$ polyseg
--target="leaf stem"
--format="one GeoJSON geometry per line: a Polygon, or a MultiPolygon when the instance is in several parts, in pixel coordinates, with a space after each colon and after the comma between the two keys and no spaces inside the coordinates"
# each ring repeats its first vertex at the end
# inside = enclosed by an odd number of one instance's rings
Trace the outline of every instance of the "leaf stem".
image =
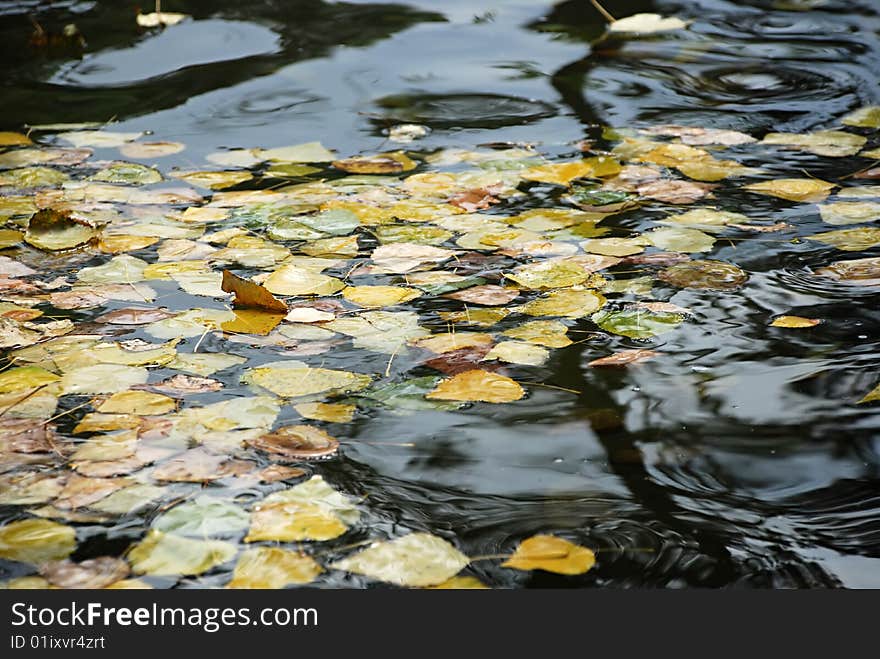
{"type": "Polygon", "coordinates": [[[590,0],[590,2],[593,6],[609,23],[613,23],[617,20],[596,0],[590,0]]]}

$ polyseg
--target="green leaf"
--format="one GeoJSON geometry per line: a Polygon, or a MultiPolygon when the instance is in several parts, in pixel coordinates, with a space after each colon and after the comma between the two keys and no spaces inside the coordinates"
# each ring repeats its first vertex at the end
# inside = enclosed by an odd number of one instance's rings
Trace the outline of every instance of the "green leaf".
{"type": "Polygon", "coordinates": [[[212,540],[194,540],[171,534],[167,534],[152,529],[144,539],[129,551],[128,558],[135,573],[160,576],[165,575],[194,575],[201,574],[232,559],[236,553],[236,546],[227,542],[212,540]]]}
{"type": "Polygon", "coordinates": [[[201,538],[215,536],[233,535],[245,530],[249,523],[249,514],[241,508],[229,502],[205,496],[201,496],[170,509],[153,521],[152,527],[162,532],[201,538]]]}
{"type": "Polygon", "coordinates": [[[628,308],[617,311],[599,311],[590,318],[597,325],[608,332],[636,339],[647,339],[676,328],[684,319],[683,315],[671,313],[658,313],[639,308],[628,308]]]}

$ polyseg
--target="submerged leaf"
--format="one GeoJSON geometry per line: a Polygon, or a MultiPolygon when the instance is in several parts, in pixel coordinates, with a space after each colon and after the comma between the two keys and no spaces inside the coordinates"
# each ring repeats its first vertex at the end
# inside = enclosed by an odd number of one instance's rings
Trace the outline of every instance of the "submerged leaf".
{"type": "Polygon", "coordinates": [[[76,550],[76,536],[74,528],[43,519],[26,519],[12,522],[0,527],[0,558],[15,561],[37,564],[52,560],[64,559],[76,550]]]}
{"type": "Polygon", "coordinates": [[[695,260],[674,265],[660,272],[657,276],[662,280],[680,288],[717,289],[721,290],[736,289],[742,286],[748,279],[748,275],[735,265],[719,261],[701,260],[695,260]]]}
{"type": "Polygon", "coordinates": [[[235,589],[281,589],[291,585],[300,585],[310,583],[324,571],[311,557],[304,554],[276,547],[258,547],[243,552],[235,568],[232,579],[225,587],[235,589]]]}
{"type": "Polygon", "coordinates": [[[295,425],[282,427],[249,441],[248,445],[284,459],[311,459],[327,457],[335,454],[339,446],[339,442],[324,431],[316,427],[305,425],[295,425]]]}
{"type": "Polygon", "coordinates": [[[600,328],[612,333],[636,339],[647,339],[676,328],[684,319],[683,315],[670,313],[654,312],[636,307],[613,311],[602,310],[590,317],[600,328]]]}
{"type": "Polygon", "coordinates": [[[151,530],[144,539],[130,550],[127,557],[135,573],[160,576],[165,575],[196,575],[207,571],[232,559],[236,553],[236,546],[226,542],[214,540],[194,540],[155,530],[151,530]]]}

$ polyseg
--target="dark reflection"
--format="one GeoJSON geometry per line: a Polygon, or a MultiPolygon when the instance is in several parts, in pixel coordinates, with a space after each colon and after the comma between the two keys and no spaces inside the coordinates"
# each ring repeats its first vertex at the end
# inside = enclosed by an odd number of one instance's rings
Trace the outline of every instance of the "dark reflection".
{"type": "MultiPolygon", "coordinates": [[[[298,0],[249,3],[192,1],[175,3],[173,10],[189,14],[195,19],[165,31],[139,29],[135,22],[134,3],[95,2],[85,11],[73,3],[59,2],[36,6],[30,2],[10,3],[0,22],[0,76],[4,101],[0,110],[0,125],[67,121],[105,121],[113,117],[131,117],[179,105],[194,96],[274,73],[283,66],[302,60],[325,56],[336,46],[362,47],[420,22],[444,20],[441,14],[416,10],[401,4],[365,4],[331,3],[320,0],[298,0]],[[74,22],[87,39],[87,53],[79,63],[71,49],[30,49],[27,42],[33,28],[29,20],[30,13],[41,24],[59,31],[64,24],[74,22]]],[[[307,101],[310,93],[289,102],[307,101]]]]}

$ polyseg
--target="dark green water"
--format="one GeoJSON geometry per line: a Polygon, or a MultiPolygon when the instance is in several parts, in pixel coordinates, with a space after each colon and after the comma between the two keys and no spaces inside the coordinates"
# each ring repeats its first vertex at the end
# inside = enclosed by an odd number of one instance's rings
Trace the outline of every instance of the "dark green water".
{"type": "MultiPolygon", "coordinates": [[[[878,248],[845,255],[819,243],[768,234],[730,244],[720,240],[709,258],[732,261],[751,274],[746,288],[733,292],[657,289],[654,296],[693,310],[697,319],[649,345],[671,356],[623,370],[589,369],[586,363],[613,350],[643,346],[639,341],[606,336],[555,351],[544,367],[516,367],[519,381],[548,383],[580,394],[536,386],[516,405],[477,405],[457,412],[365,413],[334,433],[345,442],[341,457],[309,466],[345,492],[368,495],[365,519],[338,544],[423,529],[454,541],[470,556],[508,553],[526,536],[549,532],[600,550],[597,567],[579,578],[513,571],[483,560],[468,571],[493,587],[709,586],[774,587],[880,587],[880,406],[855,403],[880,380],[880,297],[875,286],[855,289],[808,276],[810,269],[840,258],[879,256],[878,248]],[[768,327],[768,318],[784,313],[824,319],[821,325],[799,334],[768,327]]],[[[382,3],[300,1],[230,2],[165,2],[164,10],[190,13],[195,19],[163,32],[138,31],[132,2],[0,2],[0,131],[48,122],[117,121],[112,130],[152,131],[156,139],[183,141],[188,149],[163,160],[162,166],[194,166],[219,147],[269,147],[318,140],[344,154],[386,149],[383,128],[403,120],[426,124],[433,132],[417,144],[420,151],[504,141],[538,143],[546,154],[572,155],[572,142],[601,135],[601,126],[635,127],[668,122],[762,133],[830,128],[845,112],[880,101],[880,3],[829,0],[808,11],[788,11],[768,2],[614,2],[617,15],[651,10],[695,20],[688,31],[628,42],[610,39],[591,47],[604,25],[585,0],[552,5],[524,0],[382,3]],[[75,21],[88,42],[83,55],[62,48],[37,53],[27,47],[30,14],[54,29],[75,21]]],[[[725,207],[757,218],[791,222],[807,234],[823,229],[816,207],[751,195],[725,188],[725,207]]],[[[780,177],[808,174],[832,181],[865,165],[864,160],[791,154],[776,162],[742,160],[780,177]]],[[[82,526],[77,558],[120,553],[150,521],[134,516],[115,525],[82,526]]],[[[609,224],[641,231],[672,207],[654,206],[613,217],[609,224]]],[[[367,580],[331,571],[315,582],[322,587],[367,587],[367,580]]],[[[353,353],[339,350],[319,358],[327,367],[360,370],[353,353]]],[[[203,578],[179,581],[181,587],[222,586],[229,572],[216,571],[203,578]]],[[[431,371],[405,358],[394,361],[394,374],[426,375],[431,371]]],[[[26,573],[16,564],[0,562],[0,578],[26,573]]],[[[240,354],[266,362],[278,357],[242,347],[240,354]]],[[[206,402],[238,394],[232,385],[206,402]]],[[[6,508],[5,519],[22,516],[19,508],[6,508]]]]}

